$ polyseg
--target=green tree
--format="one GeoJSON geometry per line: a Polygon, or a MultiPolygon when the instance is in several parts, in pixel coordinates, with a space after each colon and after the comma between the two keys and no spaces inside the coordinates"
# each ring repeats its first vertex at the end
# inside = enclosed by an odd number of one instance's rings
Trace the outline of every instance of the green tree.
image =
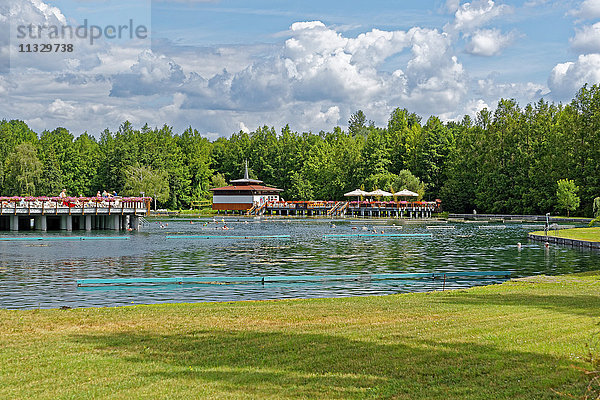
{"type": "Polygon", "coordinates": [[[313,200],[313,191],[311,183],[306,179],[298,172],[294,172],[292,175],[290,180],[291,186],[289,190],[285,192],[287,197],[292,200],[313,200]]]}
{"type": "Polygon", "coordinates": [[[217,173],[211,177],[211,182],[210,187],[212,188],[216,188],[223,187],[227,186],[227,182],[224,175],[221,173],[217,173]]]}
{"type": "Polygon", "coordinates": [[[426,186],[420,179],[415,176],[408,170],[402,170],[398,175],[397,179],[393,186],[396,191],[407,189],[416,193],[419,195],[417,200],[421,200],[425,193],[426,186]]]}
{"type": "Polygon", "coordinates": [[[11,195],[36,195],[36,185],[38,185],[42,171],[42,164],[38,158],[36,149],[34,145],[28,142],[24,142],[16,146],[14,152],[9,155],[6,161],[5,170],[5,193],[11,195]]]}
{"type": "Polygon", "coordinates": [[[170,189],[167,171],[156,171],[147,166],[138,165],[126,167],[125,174],[126,178],[123,190],[126,195],[139,196],[142,192],[146,195],[155,198],[159,203],[164,203],[169,199],[170,189]]]}
{"type": "Polygon", "coordinates": [[[594,218],[599,218],[600,216],[600,197],[596,197],[593,202],[593,206],[594,218]]]}
{"type": "Polygon", "coordinates": [[[366,128],[366,116],[362,110],[359,110],[352,114],[348,122],[348,130],[350,134],[354,136],[365,132],[366,128]]]}
{"type": "Polygon", "coordinates": [[[570,212],[575,210],[579,207],[580,203],[580,199],[577,195],[580,187],[576,186],[573,180],[566,179],[562,179],[557,182],[558,188],[556,193],[558,204],[559,209],[563,210],[565,209],[567,210],[567,214],[569,217],[570,212]]]}
{"type": "MultiPolygon", "coordinates": [[[[42,195],[51,196],[57,196],[64,187],[63,178],[59,165],[53,153],[46,156],[43,165],[43,171],[37,192],[42,195]]],[[[68,191],[76,196],[82,193],[80,193],[68,191]]]]}

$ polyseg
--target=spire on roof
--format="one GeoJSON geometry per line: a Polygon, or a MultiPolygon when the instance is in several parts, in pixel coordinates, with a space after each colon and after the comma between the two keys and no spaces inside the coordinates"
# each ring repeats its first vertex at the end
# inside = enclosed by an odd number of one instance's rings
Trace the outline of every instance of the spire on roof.
{"type": "Polygon", "coordinates": [[[230,181],[231,184],[236,185],[251,185],[260,184],[264,182],[259,180],[249,178],[249,171],[248,162],[246,159],[244,163],[245,168],[244,173],[244,178],[230,181]]]}

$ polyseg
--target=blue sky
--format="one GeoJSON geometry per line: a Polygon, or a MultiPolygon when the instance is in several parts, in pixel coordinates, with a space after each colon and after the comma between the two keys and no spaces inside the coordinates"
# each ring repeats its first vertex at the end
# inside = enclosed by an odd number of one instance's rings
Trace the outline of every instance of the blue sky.
{"type": "Polygon", "coordinates": [[[20,118],[37,130],[65,126],[77,135],[85,131],[96,135],[105,128],[114,129],[125,119],[139,125],[172,125],[177,132],[190,125],[210,137],[227,136],[238,130],[251,130],[263,124],[279,127],[288,123],[297,131],[329,130],[338,125],[345,127],[351,112],[361,109],[379,125],[384,125],[394,107],[405,107],[424,116],[436,115],[445,120],[456,120],[485,108],[494,109],[500,98],[515,98],[523,106],[542,97],[554,102],[568,102],[584,83],[600,83],[600,0],[518,0],[353,1],[151,0],[13,0],[12,7],[0,6],[0,16],[12,23],[10,43],[0,43],[11,51],[11,72],[0,76],[0,95],[8,106],[1,111],[3,118],[20,118]],[[85,20],[102,27],[124,23],[131,19],[150,28],[151,39],[115,41],[102,38],[92,45],[70,38],[76,49],[72,54],[19,54],[14,33],[16,23],[77,25],[85,20]]]}

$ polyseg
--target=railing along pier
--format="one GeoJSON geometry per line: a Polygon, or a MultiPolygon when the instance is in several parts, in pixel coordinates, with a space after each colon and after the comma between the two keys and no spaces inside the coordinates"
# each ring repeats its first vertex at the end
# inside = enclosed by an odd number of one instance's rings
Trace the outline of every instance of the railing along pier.
{"type": "Polygon", "coordinates": [[[77,230],[140,230],[140,218],[149,214],[152,199],[148,197],[28,197],[13,196],[15,197],[0,197],[0,230],[18,231],[23,230],[37,230],[41,231],[54,230],[64,230],[68,231],[77,230]]]}
{"type": "Polygon", "coordinates": [[[255,206],[248,213],[252,215],[308,216],[335,216],[342,217],[346,216],[359,217],[381,217],[404,218],[431,218],[433,214],[441,211],[441,204],[437,202],[415,201],[416,202],[400,201],[352,201],[348,202],[332,201],[281,201],[277,202],[267,202],[262,207],[255,206]]]}

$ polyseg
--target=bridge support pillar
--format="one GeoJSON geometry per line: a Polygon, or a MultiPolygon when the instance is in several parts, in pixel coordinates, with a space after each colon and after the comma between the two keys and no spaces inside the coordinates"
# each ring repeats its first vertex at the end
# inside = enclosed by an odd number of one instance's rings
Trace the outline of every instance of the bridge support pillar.
{"type": "Polygon", "coordinates": [[[86,215],[84,218],[85,230],[87,231],[91,231],[92,229],[92,216],[90,215],[86,215]]]}
{"type": "Polygon", "coordinates": [[[131,228],[136,231],[139,231],[139,217],[134,215],[132,216],[131,217],[131,228]]]}
{"type": "MultiPolygon", "coordinates": [[[[69,216],[64,216],[60,218],[63,219],[64,219],[65,229],[68,231],[72,231],[73,226],[72,225],[72,218],[69,214],[69,216]]],[[[62,220],[61,223],[62,225],[62,220]]]]}
{"type": "Polygon", "coordinates": [[[37,217],[34,218],[35,222],[34,224],[35,230],[43,231],[47,231],[47,217],[44,215],[37,217]]]}
{"type": "Polygon", "coordinates": [[[10,219],[10,230],[13,231],[18,231],[19,229],[19,219],[18,215],[13,215],[9,217],[10,219]]]}
{"type": "Polygon", "coordinates": [[[108,217],[112,219],[111,229],[118,231],[120,230],[120,217],[117,213],[117,215],[112,215],[108,217]]]}

